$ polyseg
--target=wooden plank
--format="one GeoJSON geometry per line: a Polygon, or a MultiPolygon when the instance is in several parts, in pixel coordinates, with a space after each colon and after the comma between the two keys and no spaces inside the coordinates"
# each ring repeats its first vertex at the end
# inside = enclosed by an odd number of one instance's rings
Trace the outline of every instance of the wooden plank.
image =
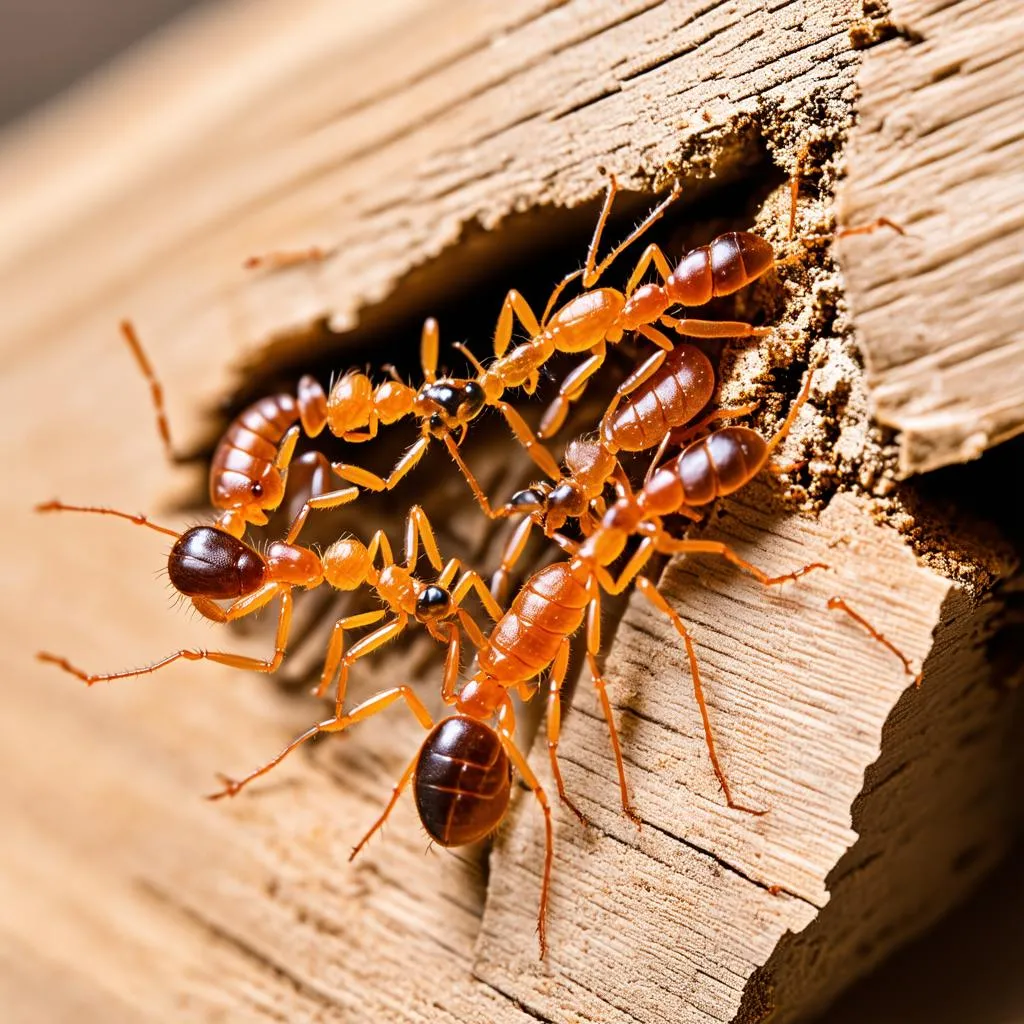
{"type": "MultiPolygon", "coordinates": [[[[430,855],[408,806],[354,869],[343,861],[418,743],[418,729],[401,715],[292,759],[276,782],[227,807],[200,802],[215,772],[255,765],[321,711],[267,682],[205,665],[88,692],[28,659],[35,648],[57,648],[89,666],[137,665],[180,645],[223,642],[207,625],[171,615],[150,571],[161,559],[154,537],[118,524],[32,517],[29,503],[52,496],[154,511],[171,481],[198,493],[194,476],[168,474],[151,431],[145,393],[114,333],[120,315],[136,315],[167,387],[176,434],[189,445],[222,425],[214,410],[251,368],[323,350],[322,318],[352,333],[330,339],[340,367],[346,345],[375,343],[377,359],[414,349],[417,318],[464,305],[486,333],[496,312],[473,291],[482,275],[571,234],[585,245],[590,219],[558,213],[599,194],[604,166],[639,187],[681,172],[694,199],[718,201],[712,185],[740,180],[756,194],[746,215],[784,244],[785,199],[763,181],[814,138],[823,174],[804,191],[800,231],[826,230],[857,65],[845,2],[707,3],[381,3],[344,22],[327,0],[266,0],[204,12],[8,142],[0,156],[0,299],[6,312],[0,401],[24,431],[10,453],[13,545],[3,608],[16,643],[2,652],[10,688],[0,743],[5,819],[20,821],[4,860],[3,991],[24,1014],[66,1011],[79,1019],[431,1020],[657,1019],[667,1004],[694,1019],[731,1013],[765,961],[788,1007],[812,1006],[864,965],[833,966],[827,985],[798,987],[774,952],[825,903],[827,874],[853,840],[848,810],[904,682],[888,657],[823,612],[823,580],[766,597],[733,574],[701,564],[700,588],[673,567],[665,591],[697,625],[723,756],[739,790],[771,801],[773,814],[754,821],[725,811],[711,778],[673,645],[665,676],[648,672],[669,633],[634,606],[608,657],[626,714],[631,778],[651,823],[638,838],[617,818],[603,735],[582,691],[567,729],[571,785],[605,832],[597,842],[561,823],[549,967],[533,962],[537,863],[533,808],[522,800],[494,858],[481,940],[485,880],[479,856],[430,855]],[[273,247],[314,244],[331,251],[328,260],[275,273],[243,272],[243,257],[273,247]],[[646,914],[649,927],[626,974],[607,966],[646,914]],[[53,971],[70,980],[58,995],[40,981],[53,971]],[[842,651],[863,653],[862,672],[840,664],[842,651]],[[662,949],[664,933],[688,942],[685,951],[662,949]],[[818,657],[829,673],[807,678],[818,657]],[[828,760],[845,742],[849,760],[828,760]]],[[[722,400],[761,399],[760,427],[773,429],[786,405],[776,381],[813,362],[819,379],[786,457],[811,459],[798,497],[812,518],[772,515],[741,501],[721,523],[767,564],[806,560],[838,537],[871,552],[864,573],[843,545],[827,554],[851,594],[918,658],[926,653],[942,607],[953,608],[949,637],[996,628],[998,603],[973,611],[955,604],[949,581],[921,567],[880,514],[912,533],[919,525],[903,506],[832,495],[838,490],[885,490],[891,452],[870,433],[854,338],[836,319],[836,269],[817,251],[767,287],[781,329],[763,344],[727,352],[722,400]]],[[[956,570],[981,596],[1012,566],[956,541],[956,570]]],[[[381,679],[414,678],[422,647],[390,652],[355,682],[357,697],[381,679]]],[[[1010,824],[981,814],[967,824],[996,850],[1010,824]]],[[[978,666],[954,665],[949,690],[978,696],[978,666]]],[[[986,864],[982,857],[943,896],[951,901],[986,864]]],[[[894,876],[891,857],[877,858],[877,892],[894,876]]],[[[926,920],[918,906],[900,936],[926,920]]],[[[997,780],[1006,751],[986,761],[997,780]]],[[[260,633],[237,644],[264,650],[260,633]]],[[[898,834],[886,850],[913,848],[898,834]]]]}
{"type": "Polygon", "coordinates": [[[848,298],[862,338],[874,417],[900,432],[900,472],[905,475],[972,458],[1024,429],[1024,296],[1019,285],[1024,269],[1024,226],[1019,203],[1024,191],[1024,144],[1018,128],[1024,115],[1024,15],[1015,0],[948,3],[937,0],[894,0],[890,18],[909,38],[895,38],[867,52],[857,81],[863,94],[847,160],[848,176],[838,196],[841,218],[857,224],[885,215],[907,226],[908,237],[896,240],[881,234],[844,239],[840,248],[848,298]]]}

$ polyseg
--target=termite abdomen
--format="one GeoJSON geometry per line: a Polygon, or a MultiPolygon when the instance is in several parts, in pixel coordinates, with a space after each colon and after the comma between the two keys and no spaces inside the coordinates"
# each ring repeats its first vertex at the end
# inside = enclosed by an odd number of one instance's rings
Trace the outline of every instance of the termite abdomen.
{"type": "Polygon", "coordinates": [[[475,842],[492,832],[504,817],[510,798],[511,771],[509,759],[496,732],[483,722],[464,716],[453,716],[438,723],[424,742],[416,764],[414,788],[416,807],[427,834],[442,846],[453,847],[475,842]]]}

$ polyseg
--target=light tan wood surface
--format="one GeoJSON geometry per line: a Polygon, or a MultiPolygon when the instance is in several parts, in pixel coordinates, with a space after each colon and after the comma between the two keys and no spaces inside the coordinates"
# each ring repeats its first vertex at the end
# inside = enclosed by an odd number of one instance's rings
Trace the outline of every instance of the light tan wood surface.
{"type": "MultiPolygon", "coordinates": [[[[521,798],[493,853],[430,851],[408,803],[354,867],[345,860],[419,742],[419,728],[401,712],[295,757],[262,787],[227,806],[202,802],[217,770],[237,772],[262,760],[320,713],[320,706],[255,676],[201,664],[91,690],[31,660],[35,649],[55,649],[92,668],[137,665],[184,644],[267,648],[266,630],[239,639],[169,608],[158,537],[111,521],[32,516],[31,503],[54,496],[189,519],[166,510],[168,495],[198,494],[199,469],[169,470],[161,458],[144,389],[115,334],[119,316],[135,316],[164,380],[180,442],[194,446],[223,425],[216,405],[259,368],[311,354],[345,364],[348,345],[381,361],[417,343],[409,324],[442,307],[474,303],[472,289],[506,261],[520,267],[550,246],[589,237],[591,209],[561,213],[600,193],[603,167],[640,189],[683,174],[690,226],[731,181],[771,195],[746,213],[784,247],[785,193],[761,179],[790,170],[807,140],[815,142],[801,205],[801,231],[826,231],[861,55],[851,47],[848,5],[830,0],[707,7],[696,3],[382,3],[343,20],[332,3],[261,1],[202,12],[6,142],[0,157],[0,272],[13,542],[4,575],[7,698],[1,750],[8,841],[0,847],[0,996],[19,1020],[284,1020],[509,1021],[726,1020],[809,1011],[960,897],[1007,843],[1016,819],[1004,800],[1020,703],[988,686],[985,647],[1000,622],[1001,598],[982,599],[1015,567],[998,540],[946,539],[889,498],[895,453],[867,425],[868,399],[837,270],[817,247],[778,291],[776,337],[755,349],[729,349],[722,400],[761,399],[760,427],[772,430],[785,406],[770,371],[815,364],[819,376],[787,452],[811,462],[784,505],[779,484],[749,490],[709,525],[764,567],[787,569],[820,558],[831,571],[770,593],[708,559],[668,567],[663,589],[694,628],[724,766],[739,796],[770,811],[760,819],[727,810],[709,766],[691,690],[672,629],[634,598],[607,654],[635,800],[646,826],[639,833],[618,813],[607,740],[584,677],[565,727],[567,781],[598,827],[588,834],[559,814],[549,961],[536,962],[537,812],[521,798]],[[843,593],[928,669],[922,691],[909,694],[901,665],[823,607],[830,593],[843,593]],[[329,259],[279,272],[244,272],[243,258],[269,249],[317,244],[329,259]],[[881,800],[859,792],[877,763],[914,764],[881,800]],[[790,937],[806,927],[820,962],[790,937]],[[341,332],[324,351],[323,318],[341,332]],[[938,781],[924,801],[918,771],[938,781]],[[922,850],[943,849],[921,874],[922,850]]],[[[415,675],[425,644],[388,652],[354,682],[357,695],[415,675]]],[[[445,534],[468,537],[468,509],[445,534]]]]}
{"type": "Polygon", "coordinates": [[[850,141],[849,177],[840,190],[839,215],[855,224],[884,215],[903,223],[910,235],[894,243],[881,235],[845,239],[841,254],[866,359],[873,413],[879,421],[900,431],[900,471],[908,474],[971,458],[1021,430],[1024,393],[1024,296],[1019,283],[1024,272],[1024,227],[1020,201],[1024,193],[1024,148],[1019,129],[1024,113],[1024,14],[1016,0],[950,4],[936,0],[895,0],[890,19],[911,38],[893,40],[867,53],[858,80],[863,96],[850,141]]]}

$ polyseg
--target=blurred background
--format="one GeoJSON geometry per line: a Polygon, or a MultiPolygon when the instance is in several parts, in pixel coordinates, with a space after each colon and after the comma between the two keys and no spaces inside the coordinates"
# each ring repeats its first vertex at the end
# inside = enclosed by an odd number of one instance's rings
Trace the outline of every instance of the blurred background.
{"type": "MultiPolygon", "coordinates": [[[[825,1017],[832,1024],[847,1024],[928,1021],[934,1024],[1013,1024],[1024,1019],[1024,851],[1020,849],[988,879],[970,903],[946,918],[935,930],[903,950],[875,974],[859,982],[825,1017]]],[[[203,5],[197,0],[0,0],[0,125],[7,128],[68,88],[186,10],[203,5]]]]}

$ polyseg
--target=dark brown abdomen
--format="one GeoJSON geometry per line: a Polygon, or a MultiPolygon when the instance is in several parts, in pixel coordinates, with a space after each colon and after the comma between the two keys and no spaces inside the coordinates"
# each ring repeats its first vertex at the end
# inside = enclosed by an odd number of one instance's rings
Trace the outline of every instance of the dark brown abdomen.
{"type": "Polygon", "coordinates": [[[482,670],[507,685],[533,678],[552,662],[562,641],[573,634],[582,623],[588,597],[586,586],[575,578],[567,562],[557,562],[533,574],[522,587],[508,610],[494,627],[487,646],[480,654],[479,665],[482,670]]]}
{"type": "Polygon", "coordinates": [[[683,342],[670,352],[656,373],[635,391],[623,398],[613,417],[607,424],[605,435],[620,450],[634,452],[656,447],[668,432],[689,423],[710,400],[714,389],[714,370],[708,358],[694,346],[683,342]]]}
{"type": "Polygon", "coordinates": [[[454,716],[441,721],[429,734],[420,751],[414,775],[414,796],[420,819],[431,838],[446,848],[464,845],[485,837],[501,822],[509,803],[511,774],[509,760],[496,733],[486,724],[465,716],[454,716]]]}
{"type": "Polygon", "coordinates": [[[768,446],[759,434],[745,427],[731,426],[716,431],[686,449],[655,472],[644,488],[644,507],[652,514],[669,514],[682,506],[699,506],[736,491],[756,475],[764,465],[768,455],[768,446]]]}

